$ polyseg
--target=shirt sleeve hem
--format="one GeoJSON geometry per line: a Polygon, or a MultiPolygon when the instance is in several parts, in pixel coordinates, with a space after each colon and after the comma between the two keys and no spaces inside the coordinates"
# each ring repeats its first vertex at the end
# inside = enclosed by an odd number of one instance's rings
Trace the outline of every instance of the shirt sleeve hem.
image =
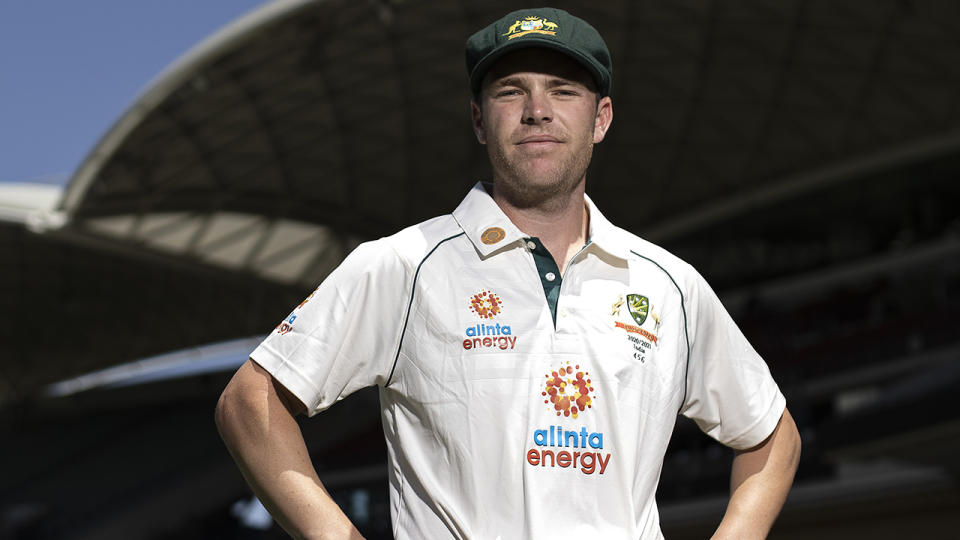
{"type": "Polygon", "coordinates": [[[318,401],[319,389],[303,374],[293,365],[285,360],[265,344],[261,344],[250,354],[250,358],[270,373],[272,377],[278,381],[305,405],[308,416],[313,416],[319,412],[318,401]]]}
{"type": "Polygon", "coordinates": [[[726,444],[732,448],[739,450],[749,449],[761,443],[768,438],[776,427],[786,407],[786,402],[782,393],[778,390],[774,396],[765,414],[756,422],[750,427],[726,444]]]}

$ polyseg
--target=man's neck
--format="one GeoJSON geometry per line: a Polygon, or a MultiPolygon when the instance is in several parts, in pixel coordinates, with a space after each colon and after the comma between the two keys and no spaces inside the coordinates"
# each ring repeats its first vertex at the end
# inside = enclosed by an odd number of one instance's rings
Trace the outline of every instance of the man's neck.
{"type": "Polygon", "coordinates": [[[581,181],[571,192],[558,197],[554,197],[540,205],[527,207],[518,207],[494,187],[492,191],[492,197],[511,222],[527,235],[538,238],[553,257],[562,275],[568,262],[586,243],[589,227],[589,214],[586,207],[584,192],[585,181],[581,181]]]}

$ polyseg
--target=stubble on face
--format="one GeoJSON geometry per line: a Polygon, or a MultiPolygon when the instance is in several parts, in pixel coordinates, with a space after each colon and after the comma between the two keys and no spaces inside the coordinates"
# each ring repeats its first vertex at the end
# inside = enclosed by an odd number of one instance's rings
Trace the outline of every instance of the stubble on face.
{"type": "Polygon", "coordinates": [[[576,134],[558,133],[554,135],[562,139],[570,151],[562,153],[550,150],[536,150],[518,151],[507,144],[487,144],[488,155],[494,171],[494,185],[515,207],[524,208],[539,206],[543,203],[555,200],[571,192],[577,185],[585,180],[585,175],[592,156],[593,145],[592,138],[585,138],[576,134]]]}
{"type": "Polygon", "coordinates": [[[564,204],[575,188],[585,180],[585,174],[592,157],[597,100],[592,90],[592,80],[583,68],[564,55],[543,49],[525,49],[507,56],[489,73],[485,83],[482,113],[486,124],[486,147],[493,171],[495,191],[517,208],[540,207],[547,211],[552,204],[564,204]],[[568,97],[557,98],[553,93],[537,97],[548,101],[549,113],[540,118],[520,104],[525,97],[507,98],[505,105],[489,95],[498,93],[500,87],[510,89],[514,82],[521,87],[522,94],[535,92],[534,88],[523,88],[524,85],[555,84],[558,79],[580,84],[587,93],[581,96],[579,101],[568,97]],[[524,141],[546,138],[557,142],[528,143],[524,141]]]}

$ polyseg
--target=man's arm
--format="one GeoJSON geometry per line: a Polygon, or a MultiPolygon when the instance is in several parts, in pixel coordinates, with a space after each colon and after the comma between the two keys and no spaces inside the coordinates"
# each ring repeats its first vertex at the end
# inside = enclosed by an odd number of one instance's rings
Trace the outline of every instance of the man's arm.
{"type": "Polygon", "coordinates": [[[264,505],[283,528],[295,538],[341,539],[358,539],[362,537],[322,485],[309,457],[303,437],[295,418],[296,414],[304,411],[304,406],[266,371],[252,360],[248,360],[234,375],[218,401],[215,417],[220,434],[246,480],[264,505]]]}
{"type": "Polygon", "coordinates": [[[785,501],[793,480],[800,459],[801,443],[798,431],[789,411],[785,409],[773,433],[762,443],[748,450],[737,451],[731,470],[731,497],[723,519],[713,539],[741,539],[766,538],[785,501]]]}

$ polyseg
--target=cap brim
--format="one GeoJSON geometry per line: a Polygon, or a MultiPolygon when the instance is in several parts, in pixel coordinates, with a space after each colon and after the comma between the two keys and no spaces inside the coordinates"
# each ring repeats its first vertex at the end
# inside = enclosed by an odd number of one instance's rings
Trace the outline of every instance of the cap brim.
{"type": "Polygon", "coordinates": [[[475,95],[479,95],[484,77],[494,63],[508,53],[525,48],[539,47],[552,49],[565,54],[586,68],[593,78],[597,87],[597,91],[604,96],[609,93],[609,82],[602,69],[597,65],[595,60],[557,41],[535,37],[525,37],[525,39],[507,43],[495,49],[477,63],[470,75],[470,87],[475,95]]]}

